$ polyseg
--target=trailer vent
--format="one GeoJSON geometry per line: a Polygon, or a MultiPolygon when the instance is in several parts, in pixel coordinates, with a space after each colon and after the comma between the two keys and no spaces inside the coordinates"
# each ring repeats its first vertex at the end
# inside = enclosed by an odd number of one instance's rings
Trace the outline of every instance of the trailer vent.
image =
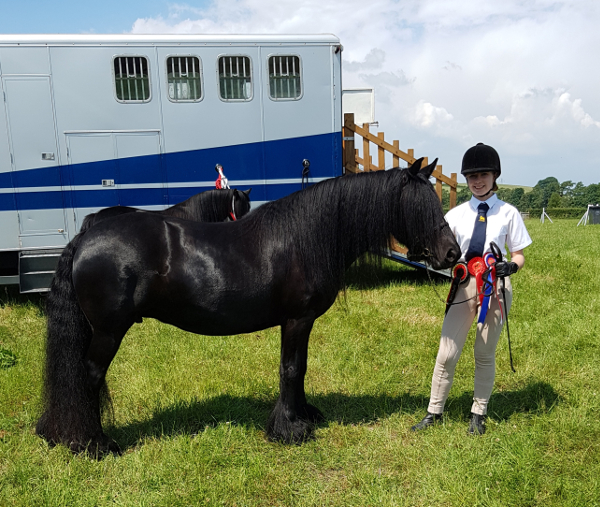
{"type": "Polygon", "coordinates": [[[167,58],[168,97],[172,101],[181,102],[198,101],[202,98],[201,81],[201,71],[199,58],[191,56],[175,56],[167,58]]]}
{"type": "Polygon", "coordinates": [[[246,56],[221,56],[218,61],[219,85],[220,95],[221,99],[229,101],[242,100],[246,101],[252,99],[252,75],[250,58],[246,56]]]}
{"type": "Polygon", "coordinates": [[[148,61],[146,57],[140,56],[119,56],[114,58],[114,68],[115,88],[117,100],[121,102],[148,102],[150,99],[150,89],[148,61]]]}
{"type": "Polygon", "coordinates": [[[300,98],[302,93],[300,61],[299,57],[290,55],[282,56],[278,55],[269,57],[269,91],[271,99],[278,100],[287,99],[295,100],[300,98]]]}

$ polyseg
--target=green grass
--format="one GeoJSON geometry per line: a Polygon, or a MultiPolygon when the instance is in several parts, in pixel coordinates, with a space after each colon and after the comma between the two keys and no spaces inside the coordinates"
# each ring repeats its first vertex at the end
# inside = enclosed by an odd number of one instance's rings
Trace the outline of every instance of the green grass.
{"type": "Polygon", "coordinates": [[[70,454],[63,446],[51,448],[33,433],[40,412],[39,399],[45,323],[41,300],[0,293],[0,360],[0,506],[163,506],[206,505],[249,506],[508,506],[584,506],[600,504],[600,295],[600,226],[576,227],[577,220],[557,220],[553,223],[526,222],[535,243],[526,250],[527,268],[512,278],[516,296],[509,321],[517,374],[510,371],[505,333],[498,347],[496,386],[491,400],[487,433],[480,437],[467,436],[467,415],[471,405],[473,373],[472,334],[458,366],[443,424],[416,435],[408,429],[425,414],[444,308],[435,291],[445,298],[449,283],[437,280],[433,288],[426,275],[386,262],[381,269],[351,271],[349,290],[316,324],[311,337],[306,385],[309,401],[321,409],[327,419],[317,430],[315,439],[300,446],[286,446],[265,441],[264,425],[278,392],[279,331],[274,329],[233,337],[199,337],[148,319],[128,333],[109,372],[114,412],[105,429],[124,448],[124,455],[98,461],[70,454]]]}

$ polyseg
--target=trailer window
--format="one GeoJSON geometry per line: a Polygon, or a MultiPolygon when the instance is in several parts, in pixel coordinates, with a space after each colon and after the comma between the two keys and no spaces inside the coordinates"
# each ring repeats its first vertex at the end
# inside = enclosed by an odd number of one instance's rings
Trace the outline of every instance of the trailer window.
{"type": "Polygon", "coordinates": [[[150,100],[150,88],[148,59],[143,56],[119,56],[114,58],[114,68],[115,88],[117,100],[123,102],[146,102],[150,100]]]}
{"type": "Polygon", "coordinates": [[[174,56],[167,58],[168,97],[171,101],[180,102],[198,101],[202,98],[200,61],[198,57],[188,56],[174,56]]]}
{"type": "Polygon", "coordinates": [[[302,94],[301,75],[300,60],[298,56],[284,55],[270,56],[268,61],[269,75],[269,89],[270,97],[275,100],[290,99],[294,100],[300,98],[302,94]]]}
{"type": "Polygon", "coordinates": [[[250,58],[246,56],[221,56],[218,61],[219,85],[219,91],[221,99],[228,101],[242,100],[247,101],[252,99],[252,75],[250,58]]]}

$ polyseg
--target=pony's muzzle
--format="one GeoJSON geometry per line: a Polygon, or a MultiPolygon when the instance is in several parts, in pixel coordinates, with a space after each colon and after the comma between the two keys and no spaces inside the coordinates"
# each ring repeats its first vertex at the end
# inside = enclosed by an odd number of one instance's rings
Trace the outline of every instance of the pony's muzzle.
{"type": "Polygon", "coordinates": [[[444,262],[448,265],[445,267],[451,267],[455,265],[459,260],[462,254],[460,247],[457,244],[457,247],[452,247],[447,251],[444,262]]]}

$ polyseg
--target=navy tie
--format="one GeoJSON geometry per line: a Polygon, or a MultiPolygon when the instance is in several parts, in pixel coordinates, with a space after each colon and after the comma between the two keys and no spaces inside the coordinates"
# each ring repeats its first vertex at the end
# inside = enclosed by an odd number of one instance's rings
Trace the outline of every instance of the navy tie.
{"type": "Polygon", "coordinates": [[[483,254],[485,246],[487,218],[487,214],[489,207],[487,203],[484,202],[478,205],[478,212],[468,250],[465,256],[466,262],[475,257],[481,257],[483,254]]]}

